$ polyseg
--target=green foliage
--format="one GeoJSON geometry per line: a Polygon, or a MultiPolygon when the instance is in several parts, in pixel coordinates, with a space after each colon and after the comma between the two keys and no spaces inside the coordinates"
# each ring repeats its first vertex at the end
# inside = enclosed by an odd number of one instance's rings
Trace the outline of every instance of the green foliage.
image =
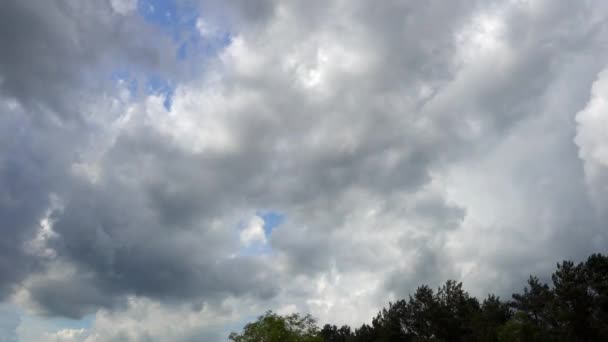
{"type": "Polygon", "coordinates": [[[315,341],[338,342],[444,341],[449,342],[567,342],[585,342],[608,341],[608,257],[593,253],[586,262],[576,265],[568,260],[558,264],[552,276],[552,286],[531,275],[522,293],[513,294],[512,301],[506,302],[491,294],[481,302],[464,291],[462,284],[449,280],[435,291],[425,285],[421,286],[408,298],[391,303],[374,317],[370,325],[365,324],[353,330],[347,326],[325,325],[322,329],[318,329],[311,315],[301,316],[296,314],[284,317],[268,312],[253,323],[249,323],[241,334],[231,333],[230,338],[234,342],[315,341]]]}
{"type": "Polygon", "coordinates": [[[489,295],[483,302],[479,311],[472,319],[473,340],[483,342],[494,342],[499,341],[499,335],[501,327],[507,323],[511,317],[512,313],[507,303],[501,302],[497,296],[489,295]]]}
{"type": "Polygon", "coordinates": [[[320,335],[323,339],[323,341],[340,342],[348,342],[355,341],[355,338],[349,326],[345,325],[339,328],[337,326],[333,325],[326,324],[320,331],[320,335]]]}
{"type": "Polygon", "coordinates": [[[542,336],[548,339],[553,339],[555,332],[552,328],[555,326],[554,307],[554,294],[547,284],[541,283],[537,277],[531,276],[528,280],[528,287],[524,288],[523,294],[513,294],[513,301],[511,305],[518,313],[511,324],[522,330],[524,335],[530,337],[525,340],[536,341],[542,336]]]}
{"type": "Polygon", "coordinates": [[[319,334],[315,319],[309,315],[302,316],[298,314],[294,314],[286,316],[281,316],[276,314],[271,311],[267,311],[264,315],[260,316],[256,322],[248,323],[241,334],[235,333],[230,333],[229,340],[236,342],[319,342],[323,341],[319,334]]]}
{"type": "Polygon", "coordinates": [[[467,294],[462,288],[462,284],[449,280],[435,292],[427,286],[422,286],[417,289],[414,295],[409,297],[408,301],[402,300],[389,304],[389,308],[382,310],[372,322],[373,327],[377,330],[377,341],[456,341],[472,339],[474,335],[473,329],[476,319],[481,320],[482,312],[478,301],[467,294]]]}
{"type": "Polygon", "coordinates": [[[543,335],[531,320],[529,315],[524,312],[517,312],[513,317],[498,329],[497,340],[500,342],[525,342],[542,341],[543,335]]]}

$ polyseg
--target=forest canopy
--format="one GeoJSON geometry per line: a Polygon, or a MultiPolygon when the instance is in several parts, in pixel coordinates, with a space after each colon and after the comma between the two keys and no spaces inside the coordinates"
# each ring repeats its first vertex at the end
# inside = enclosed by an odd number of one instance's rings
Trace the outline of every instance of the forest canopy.
{"type": "Polygon", "coordinates": [[[549,284],[543,283],[537,276],[530,276],[521,293],[515,293],[508,301],[491,294],[481,300],[470,295],[463,288],[463,283],[450,280],[435,290],[426,285],[419,286],[408,298],[389,303],[372,318],[371,323],[352,328],[346,325],[340,327],[330,324],[319,326],[316,319],[310,315],[293,314],[283,317],[269,310],[254,322],[247,324],[241,333],[230,333],[229,340],[236,342],[306,342],[310,341],[327,342],[433,341],[604,341],[608,341],[608,257],[601,254],[593,254],[584,262],[576,264],[571,261],[559,262],[549,284]]]}

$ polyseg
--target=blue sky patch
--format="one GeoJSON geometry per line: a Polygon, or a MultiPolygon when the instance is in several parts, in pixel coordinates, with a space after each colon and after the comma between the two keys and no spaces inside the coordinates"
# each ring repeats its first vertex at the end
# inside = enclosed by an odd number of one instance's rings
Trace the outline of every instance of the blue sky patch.
{"type": "MultiPolygon", "coordinates": [[[[285,220],[285,215],[279,212],[273,211],[259,211],[255,214],[260,217],[264,222],[263,228],[266,239],[266,243],[255,241],[249,245],[245,246],[239,251],[239,255],[243,256],[247,256],[266,255],[272,253],[272,247],[269,241],[273,230],[280,226],[285,220]]],[[[239,229],[245,229],[245,225],[243,223],[239,229]]]]}
{"type": "Polygon", "coordinates": [[[264,228],[265,234],[268,238],[271,235],[272,231],[283,223],[285,219],[285,215],[275,211],[263,211],[257,213],[264,221],[264,228]]]}
{"type": "Polygon", "coordinates": [[[168,80],[161,77],[157,75],[148,75],[146,82],[146,93],[149,94],[164,96],[164,100],[163,104],[166,110],[170,110],[172,103],[172,98],[175,91],[175,86],[171,84],[168,80]]]}
{"type": "Polygon", "coordinates": [[[198,12],[195,7],[186,6],[185,4],[178,5],[175,0],[139,0],[137,8],[139,13],[146,21],[159,27],[176,41],[184,40],[184,35],[189,35],[197,33],[196,27],[196,23],[198,16],[198,12]]]}

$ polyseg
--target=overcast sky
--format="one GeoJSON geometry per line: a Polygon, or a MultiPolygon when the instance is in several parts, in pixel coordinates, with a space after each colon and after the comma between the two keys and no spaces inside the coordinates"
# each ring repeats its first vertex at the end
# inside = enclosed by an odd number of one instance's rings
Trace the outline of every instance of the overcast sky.
{"type": "Polygon", "coordinates": [[[546,280],[558,260],[579,260],[594,252],[606,252],[608,241],[608,2],[554,0],[471,1],[263,0],[206,1],[200,0],[3,0],[0,13],[0,341],[225,341],[228,333],[270,308],[280,313],[311,313],[323,323],[360,325],[390,301],[408,295],[420,284],[436,286],[448,279],[460,280],[472,294],[482,297],[491,292],[509,298],[532,272],[546,280]]]}

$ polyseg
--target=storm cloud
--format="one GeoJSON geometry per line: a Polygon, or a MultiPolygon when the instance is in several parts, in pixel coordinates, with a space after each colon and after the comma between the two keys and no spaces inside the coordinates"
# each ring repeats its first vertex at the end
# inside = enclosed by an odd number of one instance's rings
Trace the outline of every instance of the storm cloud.
{"type": "Polygon", "coordinates": [[[422,282],[434,286],[448,278],[460,280],[477,296],[492,292],[508,296],[530,273],[547,274],[559,259],[578,259],[606,249],[608,236],[604,223],[608,207],[605,184],[608,163],[605,108],[608,7],[598,2],[534,1],[295,1],[171,2],[176,7],[194,8],[195,18],[181,18],[178,12],[159,13],[163,19],[151,20],[144,11],[163,11],[163,2],[103,1],[93,3],[59,1],[8,1],[0,14],[0,124],[0,297],[42,319],[95,317],[89,327],[45,332],[46,339],[91,341],[224,339],[229,329],[265,309],[308,312],[331,323],[361,324],[389,300],[409,294],[422,282]],[[171,85],[171,92],[148,91],[145,81],[157,77],[171,85]],[[254,238],[243,239],[243,231],[256,228],[254,238]],[[265,212],[284,218],[273,224],[265,212]]]}

